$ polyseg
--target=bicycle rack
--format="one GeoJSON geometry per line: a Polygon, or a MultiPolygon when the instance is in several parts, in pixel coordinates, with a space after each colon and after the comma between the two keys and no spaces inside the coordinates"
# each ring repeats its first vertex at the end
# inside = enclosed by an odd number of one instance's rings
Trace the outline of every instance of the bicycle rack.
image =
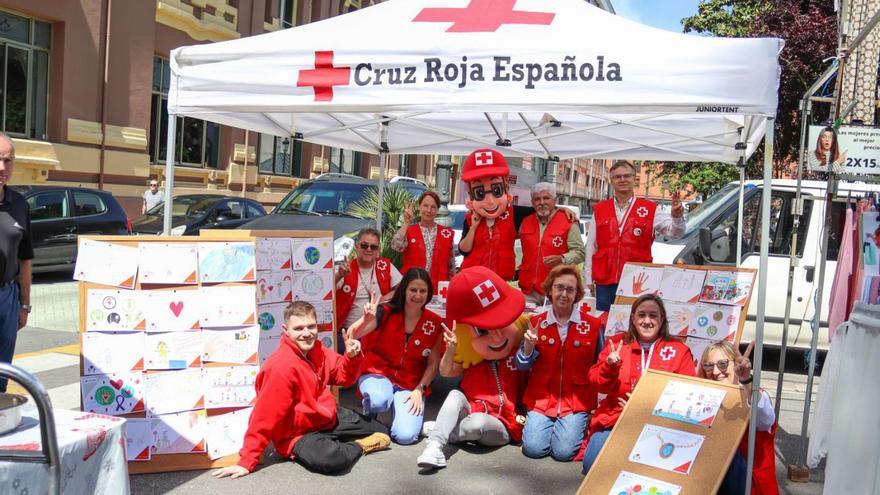
{"type": "Polygon", "coordinates": [[[49,396],[44,387],[33,375],[22,369],[7,363],[0,363],[0,377],[9,378],[23,386],[29,393],[34,400],[39,414],[42,453],[26,451],[0,450],[0,461],[17,462],[25,462],[47,464],[49,473],[48,486],[48,494],[53,495],[60,495],[61,491],[60,483],[61,467],[53,412],[49,396]]]}

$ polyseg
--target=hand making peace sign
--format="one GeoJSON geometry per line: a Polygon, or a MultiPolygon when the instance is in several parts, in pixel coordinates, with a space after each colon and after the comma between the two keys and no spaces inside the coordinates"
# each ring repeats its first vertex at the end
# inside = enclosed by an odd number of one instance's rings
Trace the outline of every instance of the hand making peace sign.
{"type": "Polygon", "coordinates": [[[741,354],[736,347],[736,356],[734,362],[734,371],[737,378],[740,382],[748,380],[752,374],[752,365],[749,358],[754,346],[754,340],[747,347],[744,353],[741,354]]]}
{"type": "Polygon", "coordinates": [[[457,346],[457,337],[454,330],[456,327],[456,322],[457,321],[453,320],[452,325],[452,330],[443,323],[440,324],[443,330],[443,338],[446,345],[447,351],[451,349],[454,351],[457,346]]]}
{"type": "Polygon", "coordinates": [[[357,356],[361,353],[361,343],[356,339],[352,338],[352,329],[343,329],[342,335],[344,340],[345,350],[345,355],[350,358],[353,358],[357,356]]]}
{"type": "Polygon", "coordinates": [[[621,364],[622,360],[620,352],[623,345],[623,341],[621,339],[616,347],[614,341],[610,342],[611,351],[608,355],[606,359],[606,363],[611,366],[617,367],[621,364]]]}
{"type": "Polygon", "coordinates": [[[538,332],[532,327],[531,320],[529,320],[527,329],[524,335],[524,343],[523,348],[525,356],[530,356],[535,348],[538,338],[538,332]]]}
{"type": "Polygon", "coordinates": [[[368,302],[364,304],[363,309],[363,318],[365,323],[369,323],[375,319],[377,313],[379,297],[375,291],[370,291],[370,298],[368,302]]]}
{"type": "Polygon", "coordinates": [[[412,224],[415,217],[414,209],[413,206],[413,202],[408,202],[403,213],[403,217],[404,225],[408,226],[412,224]]]}

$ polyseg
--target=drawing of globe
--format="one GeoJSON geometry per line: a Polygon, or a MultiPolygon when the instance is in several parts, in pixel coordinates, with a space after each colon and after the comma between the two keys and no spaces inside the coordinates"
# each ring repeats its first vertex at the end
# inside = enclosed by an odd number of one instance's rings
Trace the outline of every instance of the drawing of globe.
{"type": "Polygon", "coordinates": [[[304,255],[305,255],[305,259],[309,264],[313,265],[319,262],[320,257],[320,253],[318,249],[310,246],[306,248],[304,255]]]}
{"type": "Polygon", "coordinates": [[[303,277],[301,285],[305,293],[310,296],[316,296],[322,294],[324,287],[323,281],[321,277],[313,273],[308,273],[303,277]]]}
{"type": "Polygon", "coordinates": [[[261,329],[261,330],[265,331],[269,330],[274,327],[275,323],[275,318],[271,313],[265,312],[267,313],[261,313],[258,318],[258,323],[261,329]]]}

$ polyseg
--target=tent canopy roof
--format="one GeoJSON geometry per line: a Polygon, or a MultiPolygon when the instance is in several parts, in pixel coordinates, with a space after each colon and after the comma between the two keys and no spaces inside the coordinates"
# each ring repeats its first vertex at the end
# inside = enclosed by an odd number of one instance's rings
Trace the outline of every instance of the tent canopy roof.
{"type": "Polygon", "coordinates": [[[727,39],[684,35],[655,29],[612,15],[581,0],[392,0],[358,11],[303,26],[231,41],[178,48],[172,54],[169,112],[280,136],[293,136],[310,142],[368,152],[466,154],[479,147],[493,147],[510,156],[579,157],[735,162],[744,152],[734,149],[737,142],[746,142],[749,155],[763,136],[764,117],[775,116],[779,71],[777,59],[783,43],[776,39],[727,39]]]}

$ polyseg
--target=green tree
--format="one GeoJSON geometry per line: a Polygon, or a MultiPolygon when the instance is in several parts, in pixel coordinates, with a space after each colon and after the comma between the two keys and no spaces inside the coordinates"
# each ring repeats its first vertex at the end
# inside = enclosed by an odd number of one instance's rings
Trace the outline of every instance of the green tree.
{"type": "MultiPolygon", "coordinates": [[[[395,184],[385,186],[383,197],[383,228],[380,239],[381,249],[381,256],[390,259],[397,267],[401,266],[402,260],[401,254],[391,249],[391,241],[402,220],[404,211],[408,205],[414,201],[413,196],[403,188],[395,184]]],[[[347,213],[361,217],[375,220],[379,209],[378,189],[370,187],[361,200],[350,205],[347,209],[347,213]]]]}
{"type": "Polygon", "coordinates": [[[696,193],[706,198],[726,184],[739,178],[739,172],[737,167],[722,163],[702,163],[696,164],[692,162],[643,162],[643,166],[647,166],[651,174],[668,183],[671,191],[682,190],[687,184],[691,185],[696,193]]]}
{"type": "Polygon", "coordinates": [[[753,35],[758,17],[772,7],[772,2],[765,0],[702,0],[698,7],[698,13],[693,16],[682,19],[682,24],[685,32],[693,32],[709,34],[724,37],[748,37],[753,35]]]}

